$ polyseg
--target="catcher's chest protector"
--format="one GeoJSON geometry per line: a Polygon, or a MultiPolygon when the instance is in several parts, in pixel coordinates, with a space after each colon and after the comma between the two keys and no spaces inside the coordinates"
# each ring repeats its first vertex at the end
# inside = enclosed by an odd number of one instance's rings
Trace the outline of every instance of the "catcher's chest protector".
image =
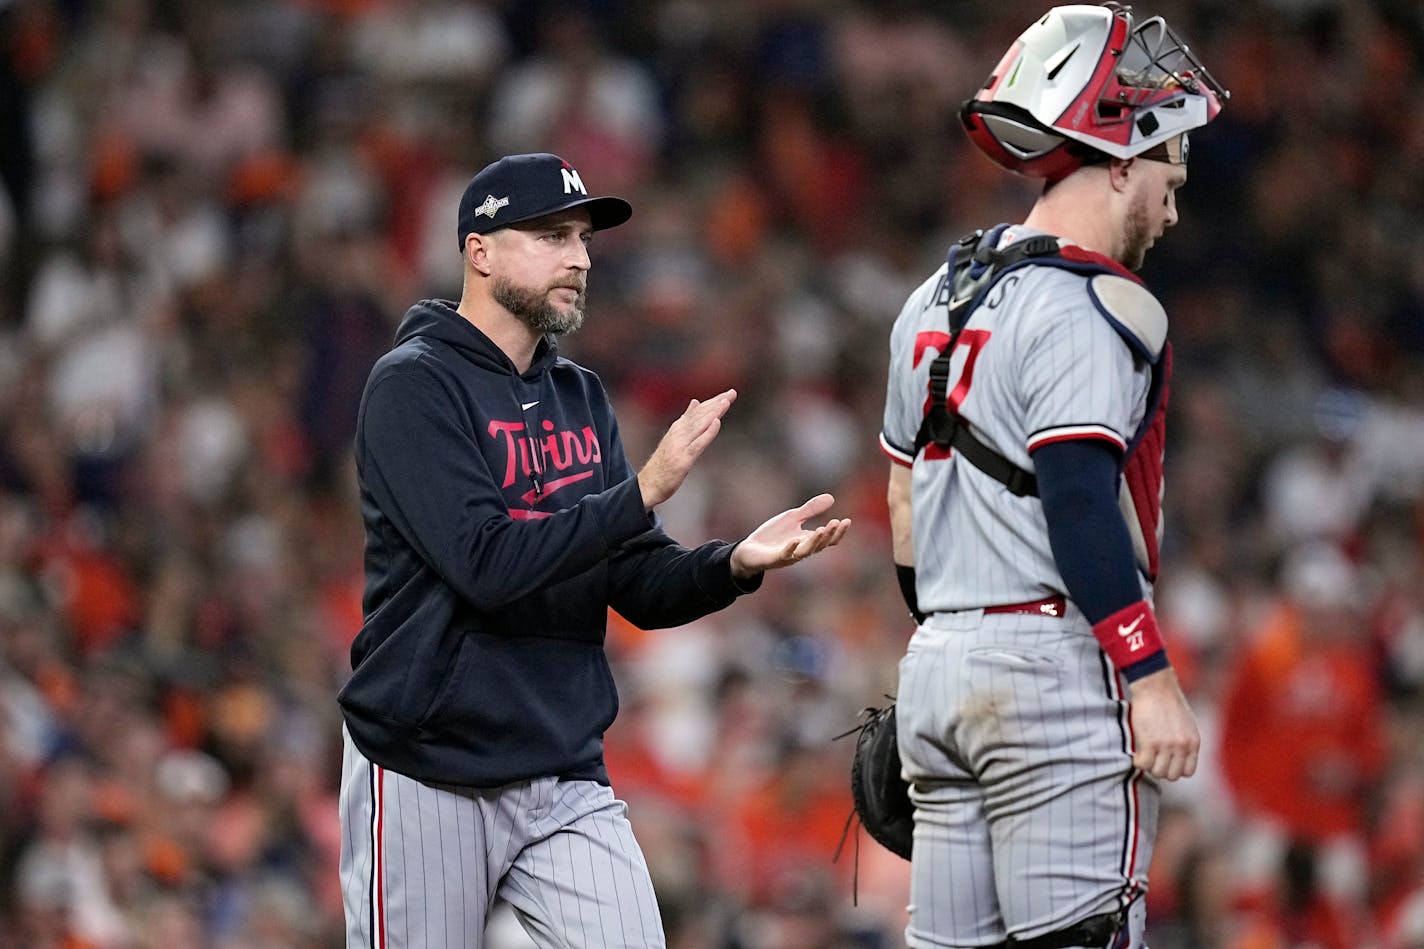
{"type": "Polygon", "coordinates": [[[978,306],[1004,274],[1023,266],[1054,266],[1080,274],[1088,279],[1088,294],[1095,307],[1137,357],[1151,366],[1152,375],[1143,422],[1127,446],[1118,502],[1132,537],[1139,567],[1150,582],[1157,577],[1162,526],[1161,499],[1166,413],[1172,364],[1165,310],[1140,280],[1112,259],[1045,234],[1013,242],[1001,250],[996,248],[1005,227],[1001,225],[987,232],[975,231],[956,242],[949,251],[947,272],[940,296],[948,305],[949,342],[931,364],[925,415],[916,439],[915,452],[957,450],[962,458],[1019,496],[1038,496],[1036,478],[978,439],[948,405],[948,376],[955,342],[978,306]]]}

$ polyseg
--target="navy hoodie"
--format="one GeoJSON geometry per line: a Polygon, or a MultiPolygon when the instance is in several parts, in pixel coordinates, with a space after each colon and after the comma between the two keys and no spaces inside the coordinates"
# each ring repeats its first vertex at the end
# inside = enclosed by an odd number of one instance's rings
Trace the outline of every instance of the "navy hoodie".
{"type": "Polygon", "coordinates": [[[541,342],[530,368],[521,374],[498,347],[444,301],[424,301],[409,309],[398,330],[395,348],[374,365],[360,405],[355,449],[366,538],[364,623],[351,648],[353,673],[338,697],[352,741],[374,763],[422,781],[490,787],[541,776],[607,781],[601,737],[617,713],[617,695],[604,648],[608,607],[643,629],[681,625],[726,606],[761,580],[738,584],[729,571],[732,545],[717,540],[692,549],[677,545],[646,511],[605,391],[595,374],[558,355],[552,336],[541,342]]]}

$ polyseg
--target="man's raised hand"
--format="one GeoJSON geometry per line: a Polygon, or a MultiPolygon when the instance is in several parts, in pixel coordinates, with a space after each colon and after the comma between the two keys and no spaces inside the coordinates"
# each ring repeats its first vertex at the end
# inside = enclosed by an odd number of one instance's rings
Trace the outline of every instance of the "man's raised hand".
{"type": "Polygon", "coordinates": [[[637,476],[645,508],[650,511],[668,499],[680,488],[695,462],[720,432],[721,420],[737,396],[735,389],[730,389],[706,401],[692,400],[682,415],[669,427],[652,455],[637,476]]]}

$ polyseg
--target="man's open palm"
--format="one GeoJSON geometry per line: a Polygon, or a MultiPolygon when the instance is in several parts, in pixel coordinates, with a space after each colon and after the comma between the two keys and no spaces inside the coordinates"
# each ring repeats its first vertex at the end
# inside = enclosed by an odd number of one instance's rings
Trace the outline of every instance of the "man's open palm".
{"type": "Polygon", "coordinates": [[[840,542],[851,525],[850,519],[833,519],[814,529],[803,529],[803,523],[826,512],[835,501],[831,494],[822,494],[812,498],[797,508],[782,512],[766,521],[745,538],[736,548],[732,557],[732,572],[740,578],[793,564],[840,542]]]}

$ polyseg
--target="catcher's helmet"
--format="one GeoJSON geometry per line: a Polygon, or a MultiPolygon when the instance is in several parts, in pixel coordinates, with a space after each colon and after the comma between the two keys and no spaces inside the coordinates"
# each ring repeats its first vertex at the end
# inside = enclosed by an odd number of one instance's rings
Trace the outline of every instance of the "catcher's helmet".
{"type": "Polygon", "coordinates": [[[1009,169],[1031,177],[1058,179],[1096,158],[1131,158],[1210,122],[1229,95],[1159,16],[1134,24],[1129,7],[1110,2],[1101,6],[1077,5],[1055,7],[1020,34],[976,96],[963,104],[959,115],[972,141],[995,161],[1009,169]]]}

